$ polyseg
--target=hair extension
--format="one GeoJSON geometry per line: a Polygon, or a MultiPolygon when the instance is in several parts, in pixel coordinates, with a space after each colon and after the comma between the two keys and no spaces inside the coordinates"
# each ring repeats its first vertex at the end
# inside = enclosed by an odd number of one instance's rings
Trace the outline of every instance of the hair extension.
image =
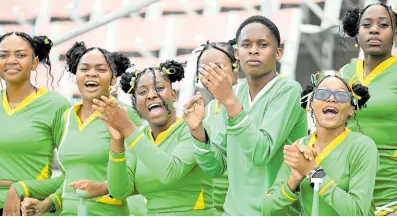
{"type": "Polygon", "coordinates": [[[184,77],[184,69],[186,66],[186,62],[182,63],[174,60],[167,60],[166,62],[160,63],[160,67],[152,67],[146,68],[141,71],[138,70],[134,72],[130,73],[124,73],[121,77],[120,83],[123,91],[131,96],[131,101],[134,109],[136,110],[136,102],[135,89],[137,86],[141,77],[147,73],[152,73],[155,90],[158,96],[161,100],[163,104],[166,108],[169,114],[172,113],[168,105],[159,93],[158,90],[157,85],[156,72],[162,73],[162,75],[170,82],[171,86],[173,82],[181,81],[184,77]]]}
{"type": "Polygon", "coordinates": [[[275,38],[277,42],[278,47],[280,47],[281,43],[281,39],[280,34],[278,28],[272,21],[265,17],[264,16],[256,15],[257,16],[252,16],[246,19],[239,27],[236,34],[236,41],[238,41],[241,33],[242,29],[246,26],[253,23],[258,23],[262,24],[267,27],[275,38]]]}
{"type": "Polygon", "coordinates": [[[233,70],[235,69],[233,63],[237,62],[236,61],[236,59],[234,55],[234,47],[232,47],[236,44],[236,40],[234,39],[233,39],[226,42],[211,42],[211,44],[208,40],[207,43],[200,46],[200,48],[196,51],[199,52],[196,63],[196,76],[198,76],[199,62],[201,58],[205,51],[212,49],[215,49],[225,54],[230,60],[232,64],[233,70]]]}

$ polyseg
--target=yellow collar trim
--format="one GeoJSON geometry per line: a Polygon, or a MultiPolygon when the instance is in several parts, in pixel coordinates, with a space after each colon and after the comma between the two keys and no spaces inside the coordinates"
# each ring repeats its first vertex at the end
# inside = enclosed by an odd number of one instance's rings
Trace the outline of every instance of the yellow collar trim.
{"type": "Polygon", "coordinates": [[[182,119],[180,116],[168,129],[160,133],[156,139],[155,141],[153,138],[152,134],[152,130],[150,127],[149,134],[150,138],[152,142],[156,145],[157,145],[163,141],[169,134],[171,131],[178,123],[182,121],[182,119]]]}
{"type": "Polygon", "coordinates": [[[43,88],[39,88],[38,91],[31,94],[25,98],[22,102],[18,104],[14,110],[12,110],[7,98],[6,91],[6,89],[4,90],[2,102],[3,106],[4,109],[9,116],[13,115],[13,114],[18,112],[25,108],[28,105],[35,100],[44,95],[48,92],[47,90],[43,88]]]}
{"type": "Polygon", "coordinates": [[[365,86],[368,86],[372,81],[375,77],[383,72],[390,66],[397,61],[397,57],[395,56],[391,56],[391,57],[384,61],[380,64],[371,72],[364,78],[364,60],[357,60],[356,63],[356,74],[361,84],[365,86]]]}
{"type": "MultiPolygon", "coordinates": [[[[329,154],[333,150],[342,142],[351,131],[347,128],[345,128],[344,132],[343,132],[339,135],[333,140],[328,145],[316,158],[315,160],[317,165],[320,165],[322,162],[329,154]]],[[[316,141],[316,133],[314,132],[311,136],[308,146],[312,149],[314,144],[316,141]]]]}
{"type": "MultiPolygon", "coordinates": [[[[74,106],[73,107],[74,112],[73,112],[77,122],[79,129],[80,132],[86,128],[90,123],[96,119],[96,115],[97,116],[101,115],[101,113],[97,111],[96,111],[89,116],[85,121],[83,124],[77,113],[78,111],[82,105],[82,101],[74,106]]],[[[111,96],[110,95],[110,99],[115,99],[115,97],[111,96]]]]}

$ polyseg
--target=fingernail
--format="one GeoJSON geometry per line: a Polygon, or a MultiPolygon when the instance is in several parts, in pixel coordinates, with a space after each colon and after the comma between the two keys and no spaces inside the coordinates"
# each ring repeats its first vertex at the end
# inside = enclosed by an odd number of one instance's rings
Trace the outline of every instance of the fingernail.
{"type": "Polygon", "coordinates": [[[312,157],[308,158],[311,160],[312,160],[312,157]]]}

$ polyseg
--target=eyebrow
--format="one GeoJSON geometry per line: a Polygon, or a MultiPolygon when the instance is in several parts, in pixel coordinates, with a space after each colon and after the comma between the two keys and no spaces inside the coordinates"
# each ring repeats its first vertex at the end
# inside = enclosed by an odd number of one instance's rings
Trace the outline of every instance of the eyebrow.
{"type": "MultiPolygon", "coordinates": [[[[103,64],[105,63],[101,64],[103,63],[99,64],[94,64],[96,66],[108,66],[108,64],[103,64]]],[[[85,65],[88,66],[93,64],[91,64],[85,63],[81,63],[78,65],[85,65]]]]}
{"type": "MultiPolygon", "coordinates": [[[[390,20],[390,18],[388,17],[382,17],[384,16],[375,18],[376,19],[386,20],[390,20]]],[[[362,21],[365,21],[363,20],[368,21],[366,20],[371,21],[374,19],[370,18],[363,18],[362,21]]]]}
{"type": "MultiPolygon", "coordinates": [[[[27,52],[27,50],[25,49],[20,49],[18,50],[14,51],[16,52],[27,52]]],[[[0,52],[9,52],[9,50],[5,50],[4,49],[0,50],[0,52]]]]}

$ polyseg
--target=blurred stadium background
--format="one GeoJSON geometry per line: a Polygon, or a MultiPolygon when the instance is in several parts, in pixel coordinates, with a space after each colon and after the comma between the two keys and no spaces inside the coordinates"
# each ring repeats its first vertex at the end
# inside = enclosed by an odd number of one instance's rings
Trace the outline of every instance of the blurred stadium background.
{"type": "MultiPolygon", "coordinates": [[[[280,29],[284,55],[279,64],[279,72],[297,80],[303,86],[307,84],[309,75],[318,71],[325,73],[335,73],[339,68],[359,55],[359,50],[354,47],[355,41],[340,32],[340,20],[347,8],[360,7],[378,1],[374,0],[0,0],[0,34],[12,31],[21,31],[33,35],[46,35],[55,43],[51,55],[53,80],[43,67],[33,73],[32,82],[38,86],[57,91],[74,103],[81,99],[74,83],[74,78],[64,71],[65,52],[77,41],[84,41],[89,46],[103,47],[112,51],[122,52],[129,56],[137,69],[154,66],[167,59],[176,59],[188,61],[185,79],[176,86],[178,92],[177,113],[181,114],[183,105],[193,94],[196,88],[193,83],[196,70],[196,57],[190,54],[192,50],[207,41],[226,41],[233,38],[240,23],[251,15],[260,14],[272,19],[280,29]]],[[[119,89],[115,89],[117,97],[125,103],[130,103],[128,96],[119,89]]],[[[395,8],[397,8],[397,0],[382,0],[395,8]]]]}

